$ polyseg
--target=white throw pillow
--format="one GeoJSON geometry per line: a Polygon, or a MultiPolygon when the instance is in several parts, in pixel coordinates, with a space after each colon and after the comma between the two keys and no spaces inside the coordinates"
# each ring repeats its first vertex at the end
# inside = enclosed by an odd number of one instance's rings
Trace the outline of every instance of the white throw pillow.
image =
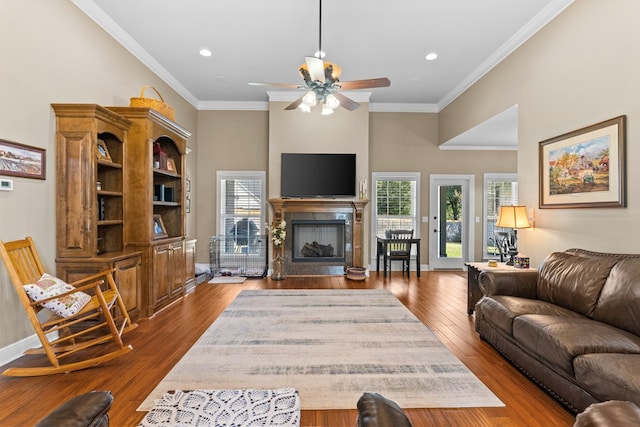
{"type": "MultiPolygon", "coordinates": [[[[23,286],[23,288],[31,300],[35,302],[67,292],[76,289],[73,286],[56,277],[45,273],[40,278],[35,284],[28,284],[23,286]]],[[[44,307],[63,317],[67,317],[77,313],[90,301],[91,297],[89,294],[80,291],[73,294],[49,301],[43,304],[44,307]]]]}

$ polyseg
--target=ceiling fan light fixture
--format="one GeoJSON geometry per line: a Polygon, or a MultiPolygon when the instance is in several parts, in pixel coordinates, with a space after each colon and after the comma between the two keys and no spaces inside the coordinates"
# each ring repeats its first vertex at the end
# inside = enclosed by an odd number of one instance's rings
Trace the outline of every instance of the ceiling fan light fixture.
{"type": "Polygon", "coordinates": [[[332,94],[330,94],[326,96],[325,102],[325,106],[330,109],[333,110],[337,108],[340,104],[340,101],[332,94]]]}
{"type": "Polygon", "coordinates": [[[302,100],[302,104],[311,107],[315,106],[317,103],[317,97],[315,92],[311,91],[310,91],[305,94],[305,95],[302,100]]]}
{"type": "Polygon", "coordinates": [[[322,109],[321,115],[329,115],[334,113],[334,110],[330,108],[325,104],[323,104],[322,109]]]}
{"type": "Polygon", "coordinates": [[[325,57],[326,55],[327,54],[323,51],[319,51],[321,50],[317,51],[314,54],[315,57],[321,59],[325,57]]]}
{"type": "Polygon", "coordinates": [[[311,108],[310,106],[305,104],[306,103],[301,103],[297,108],[306,113],[310,113],[311,112],[311,108]]]}

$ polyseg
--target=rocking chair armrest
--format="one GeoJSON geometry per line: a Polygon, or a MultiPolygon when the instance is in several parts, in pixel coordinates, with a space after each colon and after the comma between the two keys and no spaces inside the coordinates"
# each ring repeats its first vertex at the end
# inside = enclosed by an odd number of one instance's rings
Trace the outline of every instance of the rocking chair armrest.
{"type": "Polygon", "coordinates": [[[93,282],[79,287],[75,287],[75,289],[62,293],[54,295],[34,301],[30,301],[30,306],[41,306],[46,303],[63,297],[75,294],[75,293],[82,292],[88,289],[94,289],[99,290],[102,294],[104,291],[100,288],[101,282],[93,282]]]}

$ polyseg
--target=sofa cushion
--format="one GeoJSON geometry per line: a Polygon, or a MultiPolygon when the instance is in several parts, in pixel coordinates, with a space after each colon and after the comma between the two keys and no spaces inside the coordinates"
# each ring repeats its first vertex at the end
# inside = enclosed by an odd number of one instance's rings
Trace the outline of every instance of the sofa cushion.
{"type": "Polygon", "coordinates": [[[524,314],[542,314],[562,317],[579,318],[584,317],[576,313],[553,304],[543,301],[511,296],[494,295],[496,296],[482,298],[478,303],[476,309],[486,322],[503,331],[509,335],[512,335],[513,330],[513,320],[517,317],[524,314]]]}
{"type": "Polygon", "coordinates": [[[537,287],[537,295],[539,299],[558,305],[586,316],[591,315],[598,300],[602,288],[612,268],[620,259],[612,257],[594,257],[578,255],[564,252],[556,252],[549,255],[540,266],[537,287]]]}
{"type": "Polygon", "coordinates": [[[593,318],[600,321],[611,324],[640,336],[640,258],[631,258],[621,260],[613,267],[607,280],[603,288],[598,302],[593,314],[593,318]]]}
{"type": "Polygon", "coordinates": [[[564,372],[573,376],[573,359],[580,355],[592,353],[640,353],[640,337],[607,324],[586,318],[572,318],[544,315],[522,315],[513,320],[513,337],[526,349],[564,372]]]}
{"type": "Polygon", "coordinates": [[[577,415],[576,420],[573,427],[637,427],[640,423],[640,408],[631,402],[625,401],[620,401],[612,400],[593,404],[588,407],[585,411],[577,415]]]}
{"type": "Polygon", "coordinates": [[[583,387],[589,390],[592,395],[602,400],[628,400],[640,405],[640,354],[593,353],[576,357],[574,361],[575,380],[583,387]]]}

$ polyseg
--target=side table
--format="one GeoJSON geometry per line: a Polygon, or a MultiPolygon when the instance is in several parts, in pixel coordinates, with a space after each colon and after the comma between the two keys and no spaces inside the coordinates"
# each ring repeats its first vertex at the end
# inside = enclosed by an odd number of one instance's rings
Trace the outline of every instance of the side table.
{"type": "Polygon", "coordinates": [[[472,315],[474,311],[476,303],[481,299],[483,295],[479,285],[479,276],[482,271],[528,271],[532,268],[516,268],[505,263],[497,263],[497,267],[490,267],[486,261],[484,262],[468,262],[464,264],[468,267],[468,292],[467,309],[468,315],[472,315]]]}

